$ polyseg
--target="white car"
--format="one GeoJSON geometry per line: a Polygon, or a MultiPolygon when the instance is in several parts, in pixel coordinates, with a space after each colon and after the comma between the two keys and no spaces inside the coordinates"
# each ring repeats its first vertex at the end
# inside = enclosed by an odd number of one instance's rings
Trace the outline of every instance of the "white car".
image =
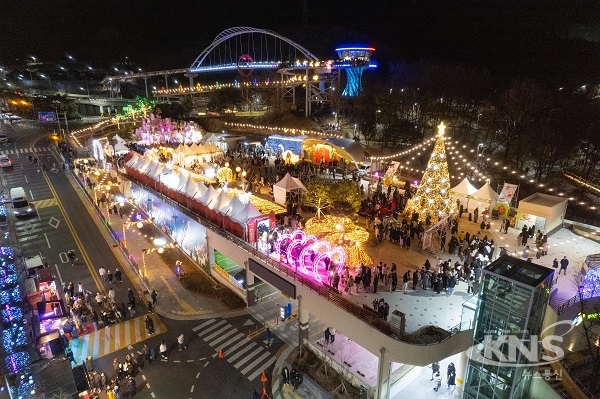
{"type": "Polygon", "coordinates": [[[9,168],[13,166],[12,163],[12,162],[8,156],[3,154],[0,154],[0,167],[5,168],[9,168]]]}

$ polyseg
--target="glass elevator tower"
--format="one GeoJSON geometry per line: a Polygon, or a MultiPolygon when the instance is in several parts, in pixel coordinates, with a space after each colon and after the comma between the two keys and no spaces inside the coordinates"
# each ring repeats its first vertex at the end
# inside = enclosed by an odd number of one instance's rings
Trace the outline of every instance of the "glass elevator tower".
{"type": "Polygon", "coordinates": [[[528,398],[531,378],[536,371],[539,358],[533,359],[534,355],[541,352],[538,338],[541,332],[555,270],[505,255],[484,268],[482,275],[482,285],[475,317],[474,336],[474,346],[469,350],[464,389],[463,399],[497,399],[528,398]],[[524,345],[524,352],[515,346],[519,343],[524,345]]]}

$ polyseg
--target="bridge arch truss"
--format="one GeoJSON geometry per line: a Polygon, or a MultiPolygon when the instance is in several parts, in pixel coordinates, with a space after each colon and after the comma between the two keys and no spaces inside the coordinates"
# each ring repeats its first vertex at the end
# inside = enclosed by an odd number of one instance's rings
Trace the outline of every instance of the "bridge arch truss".
{"type": "Polygon", "coordinates": [[[301,45],[273,31],[250,27],[234,27],[222,31],[204,51],[198,56],[189,69],[189,73],[197,73],[244,68],[261,69],[276,69],[304,61],[313,62],[319,61],[317,57],[301,45]]]}

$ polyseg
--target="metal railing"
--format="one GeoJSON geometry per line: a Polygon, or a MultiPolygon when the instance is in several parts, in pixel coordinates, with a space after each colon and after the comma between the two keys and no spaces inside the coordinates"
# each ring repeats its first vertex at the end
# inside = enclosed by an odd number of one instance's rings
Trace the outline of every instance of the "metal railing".
{"type": "Polygon", "coordinates": [[[559,305],[556,310],[557,315],[559,315],[563,313],[566,309],[574,305],[580,301],[581,300],[589,299],[593,297],[594,293],[598,293],[596,291],[592,290],[587,292],[581,293],[577,293],[576,295],[559,305]]]}
{"type": "MultiPolygon", "coordinates": [[[[265,264],[281,273],[317,294],[321,297],[364,322],[382,333],[401,341],[413,343],[411,340],[405,339],[404,335],[395,327],[388,322],[343,297],[339,291],[324,283],[320,284],[310,278],[297,273],[295,269],[274,259],[268,255],[258,250],[246,241],[238,237],[221,227],[207,220],[202,216],[193,212],[184,205],[174,200],[163,193],[156,190],[151,186],[136,182],[145,190],[151,192],[164,202],[177,209],[210,230],[231,242],[265,264]]],[[[462,330],[460,324],[446,331],[450,333],[437,343],[442,342],[462,330]]],[[[111,232],[115,235],[111,228],[107,225],[111,232]]]]}

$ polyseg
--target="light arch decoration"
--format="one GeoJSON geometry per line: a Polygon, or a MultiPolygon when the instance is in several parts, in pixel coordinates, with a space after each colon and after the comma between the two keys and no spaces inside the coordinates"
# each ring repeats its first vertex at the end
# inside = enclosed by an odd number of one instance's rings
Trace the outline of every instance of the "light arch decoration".
{"type": "MultiPolygon", "coordinates": [[[[277,68],[281,65],[283,56],[281,42],[285,43],[296,52],[302,55],[308,61],[316,62],[319,59],[307,49],[292,40],[273,31],[264,29],[249,27],[233,27],[225,30],[218,34],[213,41],[194,61],[189,69],[190,73],[204,72],[222,69],[237,69],[240,55],[244,54],[253,58],[253,68],[277,68]],[[223,46],[223,52],[219,51],[220,46],[233,39],[236,45],[235,48],[223,46]],[[269,53],[268,38],[274,39],[274,45],[273,52],[269,53]],[[246,48],[240,40],[248,35],[248,41],[246,48]],[[260,45],[259,50],[260,56],[256,57],[256,44],[260,45]],[[206,63],[207,59],[209,62],[214,54],[215,62],[206,63]],[[257,43],[254,39],[254,35],[258,35],[260,39],[257,43]],[[277,41],[279,41],[279,55],[277,52],[277,41]],[[238,43],[237,38],[240,38],[239,47],[237,45],[238,43]],[[263,38],[267,43],[263,43],[263,38]],[[216,62],[217,55],[219,60],[216,62]],[[278,55],[280,57],[272,57],[278,55]]],[[[290,59],[289,61],[296,61],[296,59],[290,59]]]]}
{"type": "Polygon", "coordinates": [[[320,241],[313,235],[307,235],[303,230],[297,230],[290,233],[281,234],[278,238],[275,244],[275,250],[279,257],[280,261],[297,270],[301,273],[312,278],[318,282],[328,281],[331,277],[330,273],[332,264],[334,265],[334,269],[338,274],[342,273],[345,267],[346,257],[345,251],[340,247],[332,247],[330,243],[326,241],[320,241]]]}

